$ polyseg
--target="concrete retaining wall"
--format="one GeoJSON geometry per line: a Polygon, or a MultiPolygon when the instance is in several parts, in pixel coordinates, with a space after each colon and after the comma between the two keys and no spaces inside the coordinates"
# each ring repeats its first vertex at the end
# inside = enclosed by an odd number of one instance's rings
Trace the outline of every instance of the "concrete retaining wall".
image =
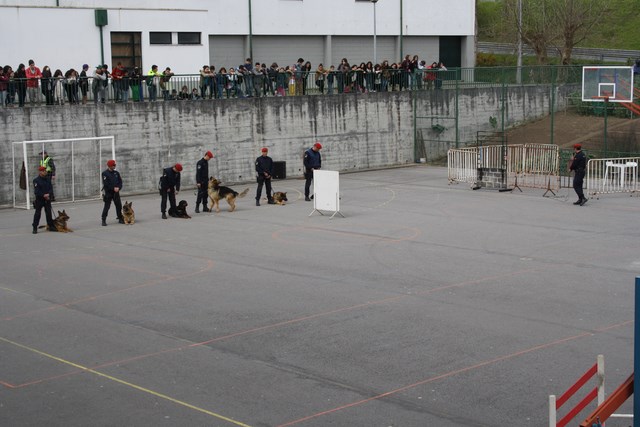
{"type": "MultiPolygon", "coordinates": [[[[194,182],[195,164],[206,150],[211,150],[216,157],[210,161],[210,173],[229,183],[250,182],[254,180],[254,161],[263,146],[269,147],[271,157],[277,161],[286,161],[288,178],[302,175],[302,153],[317,140],[322,141],[323,168],[331,170],[354,171],[407,164],[415,162],[413,99],[420,116],[455,116],[456,94],[452,89],[426,92],[402,92],[316,96],[208,101],[185,101],[74,106],[0,109],[3,131],[0,142],[0,205],[12,205],[12,142],[17,141],[115,135],[117,165],[125,180],[125,193],[154,192],[162,169],[178,161],[183,164],[183,187],[191,186],[194,182]]],[[[477,130],[491,130],[490,117],[500,116],[503,96],[500,88],[460,90],[458,98],[460,141],[474,142],[477,130]]],[[[549,111],[549,87],[532,86],[512,88],[505,98],[506,126],[545,116],[549,111]]],[[[455,140],[455,125],[450,120],[442,133],[435,134],[429,119],[416,120],[419,150],[416,156],[431,159],[444,156],[455,140]]],[[[63,155],[51,147],[50,154],[57,160],[60,178],[65,179],[63,155]]],[[[30,147],[30,155],[35,156],[41,147],[30,147]]],[[[564,96],[558,95],[560,110],[564,96]]],[[[29,183],[36,173],[30,173],[29,183]]],[[[560,93],[570,89],[559,88],[560,93]]]]}

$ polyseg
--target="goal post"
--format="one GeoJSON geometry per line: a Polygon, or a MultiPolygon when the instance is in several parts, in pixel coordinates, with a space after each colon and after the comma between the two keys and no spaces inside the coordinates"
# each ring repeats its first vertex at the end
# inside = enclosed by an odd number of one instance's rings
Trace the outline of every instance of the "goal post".
{"type": "Polygon", "coordinates": [[[53,160],[56,171],[53,187],[56,202],[72,202],[84,200],[94,200],[100,198],[102,185],[101,174],[107,159],[116,159],[114,136],[25,141],[12,142],[12,173],[13,207],[31,210],[34,198],[32,184],[45,151],[53,160]]]}

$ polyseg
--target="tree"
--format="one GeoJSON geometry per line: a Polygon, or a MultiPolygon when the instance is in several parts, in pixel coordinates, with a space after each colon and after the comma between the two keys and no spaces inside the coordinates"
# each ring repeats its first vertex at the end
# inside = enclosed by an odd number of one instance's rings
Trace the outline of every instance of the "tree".
{"type": "Polygon", "coordinates": [[[571,54],[574,47],[588,36],[590,32],[599,21],[602,14],[607,12],[607,2],[600,0],[504,0],[505,19],[510,23],[509,27],[515,29],[515,34],[511,35],[517,40],[518,34],[521,34],[522,40],[534,50],[539,64],[548,64],[548,49],[553,48],[558,49],[563,65],[571,63],[571,54]],[[518,15],[518,1],[522,1],[522,22],[520,27],[518,15]]]}
{"type": "Polygon", "coordinates": [[[561,38],[562,44],[559,48],[561,56],[561,62],[564,66],[570,64],[572,51],[575,46],[585,40],[595,26],[600,22],[602,14],[607,13],[607,2],[599,0],[562,0],[557,2],[554,12],[554,17],[558,24],[558,28],[562,31],[561,38]]]}

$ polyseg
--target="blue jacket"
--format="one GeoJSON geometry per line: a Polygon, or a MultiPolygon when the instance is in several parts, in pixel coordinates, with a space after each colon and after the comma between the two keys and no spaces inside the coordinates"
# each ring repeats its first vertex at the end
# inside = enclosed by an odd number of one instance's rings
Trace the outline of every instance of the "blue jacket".
{"type": "Polygon", "coordinates": [[[102,176],[103,188],[106,193],[113,193],[116,186],[121,190],[123,186],[123,183],[120,175],[118,171],[114,170],[112,171],[108,169],[102,172],[102,176]]]}
{"type": "Polygon", "coordinates": [[[173,167],[169,167],[164,169],[163,174],[161,180],[162,184],[161,187],[165,190],[171,188],[171,189],[175,188],[178,192],[180,189],[180,172],[174,172],[173,167]]]}
{"type": "Polygon", "coordinates": [[[34,193],[37,198],[42,198],[46,194],[51,194],[52,190],[52,185],[48,177],[42,177],[38,175],[33,181],[34,187],[34,193]]]}
{"type": "Polygon", "coordinates": [[[312,169],[321,169],[321,155],[319,151],[314,151],[311,147],[305,151],[304,158],[303,162],[305,169],[309,170],[312,169]]]}
{"type": "Polygon", "coordinates": [[[197,162],[196,171],[196,183],[205,184],[206,184],[209,178],[208,173],[208,161],[204,159],[204,157],[197,162]]]}
{"type": "Polygon", "coordinates": [[[255,162],[255,169],[258,177],[265,178],[265,173],[267,173],[270,178],[273,173],[272,171],[273,167],[273,162],[270,156],[259,156],[255,162]]]}

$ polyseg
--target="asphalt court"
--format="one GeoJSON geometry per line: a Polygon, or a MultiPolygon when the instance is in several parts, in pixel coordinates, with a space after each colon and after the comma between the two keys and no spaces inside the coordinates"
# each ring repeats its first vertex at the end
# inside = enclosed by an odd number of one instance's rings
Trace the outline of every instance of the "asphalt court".
{"type": "MultiPolygon", "coordinates": [[[[0,209],[0,425],[5,426],[355,426],[546,426],[549,394],[561,394],[603,354],[605,358],[606,390],[610,392],[633,372],[634,281],[640,269],[640,197],[614,194],[574,207],[574,190],[562,189],[556,197],[542,197],[544,190],[504,193],[448,184],[446,168],[414,165],[401,168],[340,175],[342,217],[310,213],[314,207],[300,195],[305,181],[294,179],[274,182],[274,190],[289,192],[287,206],[254,205],[255,183],[233,213],[226,212],[194,214],[191,220],[160,218],[158,195],[126,195],[136,209],[136,225],[118,225],[112,209],[108,227],[100,227],[101,201],[53,205],[68,212],[73,233],[30,233],[33,211],[0,209]]],[[[178,194],[194,208],[195,196],[190,188],[178,194]]],[[[607,426],[627,426],[629,421],[611,420],[607,426]]],[[[628,401],[619,412],[632,412],[628,401]]],[[[231,185],[238,191],[248,185],[231,185]]]]}

